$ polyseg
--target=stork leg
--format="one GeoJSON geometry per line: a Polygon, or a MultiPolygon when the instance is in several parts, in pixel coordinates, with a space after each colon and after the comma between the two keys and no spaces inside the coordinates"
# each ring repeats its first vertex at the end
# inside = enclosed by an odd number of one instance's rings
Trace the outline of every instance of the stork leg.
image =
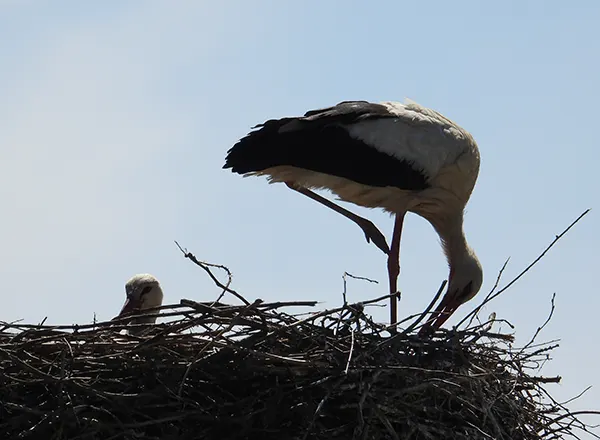
{"type": "MultiPolygon", "coordinates": [[[[405,213],[397,213],[395,220],[394,227],[390,251],[388,255],[388,270],[391,299],[390,308],[390,323],[392,327],[397,323],[397,306],[398,302],[397,293],[397,281],[400,271],[399,256],[401,236],[405,213]]],[[[394,326],[392,331],[396,330],[394,326]]]]}
{"type": "Polygon", "coordinates": [[[302,194],[328,207],[354,222],[361,228],[365,235],[367,242],[372,242],[387,255],[390,251],[384,236],[378,228],[370,221],[345,209],[338,205],[311,191],[303,187],[289,182],[285,182],[289,188],[302,194]]]}

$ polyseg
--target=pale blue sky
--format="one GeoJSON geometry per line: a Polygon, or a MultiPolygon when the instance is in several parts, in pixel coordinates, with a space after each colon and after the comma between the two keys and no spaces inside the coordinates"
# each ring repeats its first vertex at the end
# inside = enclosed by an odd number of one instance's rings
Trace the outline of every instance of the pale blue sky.
{"type": "MultiPolygon", "coordinates": [[[[505,280],[515,275],[585,208],[593,210],[534,270],[485,310],[514,323],[518,342],[525,343],[546,317],[552,293],[557,292],[555,317],[540,339],[562,338],[561,346],[541,373],[563,375],[563,384],[549,387],[557,398],[566,399],[591,384],[595,387],[572,408],[599,408],[597,321],[598,211],[598,102],[600,98],[600,1],[423,2],[383,1],[370,3],[354,1],[149,1],[57,2],[0,0],[0,203],[2,207],[0,262],[2,320],[24,319],[29,322],[80,323],[113,317],[124,301],[123,283],[134,273],[149,272],[161,279],[168,303],[184,297],[209,301],[219,293],[203,272],[184,259],[172,241],[177,240],[201,259],[229,266],[234,273],[234,288],[251,299],[320,299],[330,307],[340,304],[343,271],[380,280],[379,285],[350,282],[349,299],[355,301],[387,293],[385,257],[349,221],[280,185],[269,185],[261,178],[245,179],[221,169],[227,149],[257,123],[350,99],[403,101],[405,96],[443,113],[472,132],[483,155],[480,177],[467,210],[465,230],[485,269],[483,293],[457,312],[450,325],[462,318],[489,291],[504,260],[511,257],[505,280]]],[[[448,272],[435,232],[426,221],[413,215],[407,219],[401,248],[401,314],[417,313],[427,304],[448,272]]],[[[368,215],[389,237],[393,221],[387,215],[350,206],[355,212],[368,215]]],[[[387,320],[388,309],[370,309],[378,320],[387,320]]]]}

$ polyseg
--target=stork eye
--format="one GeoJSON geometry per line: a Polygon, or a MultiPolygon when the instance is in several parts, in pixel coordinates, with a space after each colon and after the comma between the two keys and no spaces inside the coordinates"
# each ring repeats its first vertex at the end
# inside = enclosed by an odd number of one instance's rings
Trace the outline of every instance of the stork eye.
{"type": "Polygon", "coordinates": [[[140,297],[148,293],[152,290],[152,286],[146,286],[142,291],[140,294],[140,297]]]}

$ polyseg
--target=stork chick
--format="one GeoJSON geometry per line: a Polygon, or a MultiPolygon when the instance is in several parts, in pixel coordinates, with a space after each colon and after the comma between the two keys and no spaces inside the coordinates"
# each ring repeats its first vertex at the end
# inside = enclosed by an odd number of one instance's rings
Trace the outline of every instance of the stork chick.
{"type": "MultiPolygon", "coordinates": [[[[130,278],[125,285],[126,296],[126,300],[119,314],[113,319],[117,319],[133,312],[140,313],[147,309],[151,309],[162,305],[163,297],[163,292],[159,282],[153,275],[147,274],[137,274],[130,278]]],[[[156,317],[152,316],[145,317],[141,316],[130,321],[134,324],[154,324],[156,321],[156,317]]]]}

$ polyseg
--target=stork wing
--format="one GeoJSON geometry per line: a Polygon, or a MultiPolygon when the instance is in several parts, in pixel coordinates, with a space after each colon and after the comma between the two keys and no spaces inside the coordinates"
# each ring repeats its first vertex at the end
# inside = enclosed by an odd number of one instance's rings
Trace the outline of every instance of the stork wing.
{"type": "Polygon", "coordinates": [[[439,114],[416,104],[384,103],[370,103],[366,101],[344,101],[334,106],[305,112],[304,116],[272,119],[253,127],[255,129],[230,149],[224,167],[241,174],[254,173],[273,167],[287,165],[345,178],[373,186],[395,186],[399,188],[417,190],[426,188],[428,180],[436,175],[442,167],[458,157],[468,146],[467,133],[439,114]]]}
{"type": "Polygon", "coordinates": [[[352,138],[359,140],[373,148],[410,164],[418,171],[431,178],[438,174],[441,168],[456,161],[460,155],[467,151],[476,151],[476,145],[471,135],[455,123],[437,112],[413,102],[406,104],[395,102],[372,103],[365,101],[343,101],[334,106],[309,111],[301,118],[290,118],[278,128],[280,133],[306,129],[315,125],[330,126],[334,125],[344,127],[352,138]]]}

